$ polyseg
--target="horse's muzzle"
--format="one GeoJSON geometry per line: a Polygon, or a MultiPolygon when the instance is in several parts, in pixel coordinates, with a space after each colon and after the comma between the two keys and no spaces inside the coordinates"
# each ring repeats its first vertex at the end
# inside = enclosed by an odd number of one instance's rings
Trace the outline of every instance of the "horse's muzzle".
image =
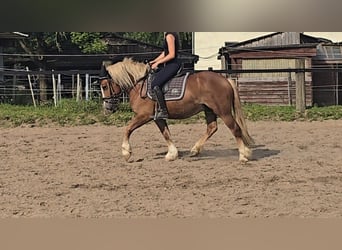
{"type": "Polygon", "coordinates": [[[105,98],[107,99],[103,99],[103,106],[105,114],[114,113],[118,110],[119,100],[115,98],[105,98]]]}

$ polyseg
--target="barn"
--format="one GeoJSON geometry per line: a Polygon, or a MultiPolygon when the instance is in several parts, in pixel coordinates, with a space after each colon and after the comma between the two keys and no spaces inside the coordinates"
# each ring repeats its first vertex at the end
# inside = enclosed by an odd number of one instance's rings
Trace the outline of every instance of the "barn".
{"type": "Polygon", "coordinates": [[[0,32],[0,81],[4,81],[4,70],[6,67],[6,58],[4,55],[12,50],[12,53],[17,44],[18,40],[23,39],[24,39],[28,36],[26,34],[18,32],[0,32]]]}
{"type": "MultiPolygon", "coordinates": [[[[16,53],[16,49],[18,46],[18,42],[22,39],[26,39],[28,35],[20,32],[0,32],[0,103],[8,102],[13,98],[9,94],[13,93],[12,80],[8,81],[6,78],[6,74],[9,70],[13,70],[15,65],[19,62],[18,58],[10,56],[7,56],[11,53],[16,53]]],[[[17,83],[18,80],[17,77],[13,77],[17,83]]]]}
{"type": "Polygon", "coordinates": [[[328,105],[337,105],[342,103],[341,96],[341,86],[342,78],[339,72],[330,69],[336,69],[342,64],[341,45],[333,42],[327,39],[305,35],[301,32],[276,32],[270,34],[241,42],[236,43],[226,42],[224,47],[219,49],[219,58],[222,63],[222,68],[230,70],[250,70],[274,69],[274,72],[251,72],[235,73],[230,76],[236,79],[240,92],[241,100],[246,103],[255,103],[271,105],[293,105],[296,101],[296,72],[277,72],[276,69],[297,69],[299,68],[312,69],[305,72],[305,105],[308,107],[315,105],[321,106],[328,105]]]}

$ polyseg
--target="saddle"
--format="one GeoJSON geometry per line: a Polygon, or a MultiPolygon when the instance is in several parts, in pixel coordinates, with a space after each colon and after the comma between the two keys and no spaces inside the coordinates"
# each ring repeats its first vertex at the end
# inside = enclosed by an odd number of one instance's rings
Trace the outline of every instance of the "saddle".
{"type": "MultiPolygon", "coordinates": [[[[165,101],[172,100],[178,100],[182,99],[184,94],[186,81],[188,77],[190,74],[190,72],[180,72],[170,80],[166,83],[164,84],[162,88],[162,93],[163,91],[165,101]]],[[[151,84],[154,77],[154,73],[150,73],[147,79],[147,95],[150,99],[155,100],[156,100],[152,92],[152,89],[151,84]]]]}

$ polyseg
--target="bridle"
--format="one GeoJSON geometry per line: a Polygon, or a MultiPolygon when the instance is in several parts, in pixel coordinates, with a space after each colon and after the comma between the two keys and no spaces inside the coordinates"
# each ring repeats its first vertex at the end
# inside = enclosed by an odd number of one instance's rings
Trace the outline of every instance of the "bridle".
{"type": "MultiPolygon", "coordinates": [[[[100,77],[98,78],[100,82],[100,85],[102,96],[103,101],[108,103],[117,104],[119,101],[120,96],[121,96],[123,91],[128,92],[129,92],[130,89],[126,89],[122,90],[121,86],[120,88],[117,84],[119,91],[117,91],[114,85],[115,84],[113,80],[108,73],[104,66],[102,66],[100,77]],[[101,84],[102,79],[103,80],[107,80],[107,84],[105,86],[101,84]],[[109,91],[109,95],[105,98],[104,91],[109,91]],[[107,86],[108,90],[103,89],[107,86]]],[[[153,71],[150,66],[146,74],[136,81],[136,83],[141,82],[144,84],[152,72],[153,74],[153,71]]],[[[143,99],[142,93],[139,94],[143,99]]],[[[142,86],[141,90],[142,92],[143,87],[142,86]]],[[[134,78],[130,76],[132,79],[134,78]]]]}
{"type": "Polygon", "coordinates": [[[101,85],[102,98],[104,101],[112,99],[119,99],[120,95],[121,97],[122,91],[120,87],[119,86],[120,91],[116,92],[114,87],[114,83],[112,79],[107,76],[103,76],[105,77],[99,77],[99,81],[101,82],[101,80],[107,80],[108,84],[106,87],[108,87],[109,95],[108,97],[104,97],[103,91],[104,86],[101,85]]]}

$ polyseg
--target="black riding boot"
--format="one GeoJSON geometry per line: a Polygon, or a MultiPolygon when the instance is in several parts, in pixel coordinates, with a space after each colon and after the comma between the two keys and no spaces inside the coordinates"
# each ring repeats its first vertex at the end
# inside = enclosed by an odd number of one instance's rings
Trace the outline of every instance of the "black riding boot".
{"type": "Polygon", "coordinates": [[[156,113],[155,117],[156,121],[158,119],[167,119],[168,117],[168,113],[165,100],[164,97],[164,95],[161,90],[159,86],[155,86],[153,89],[153,91],[156,97],[158,105],[157,113],[156,113]]]}

